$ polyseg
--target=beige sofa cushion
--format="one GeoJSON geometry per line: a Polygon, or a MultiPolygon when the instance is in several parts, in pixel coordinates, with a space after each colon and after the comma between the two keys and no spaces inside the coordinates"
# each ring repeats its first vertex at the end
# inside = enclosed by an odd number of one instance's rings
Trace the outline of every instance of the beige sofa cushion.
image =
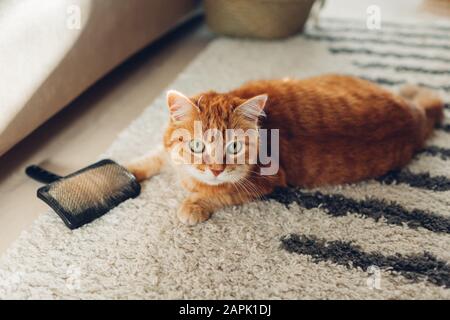
{"type": "Polygon", "coordinates": [[[0,5],[0,64],[2,68],[0,75],[0,156],[16,143],[65,106],[96,81],[128,57],[166,32],[195,11],[198,1],[194,0],[60,0],[56,1],[14,0],[1,0],[0,5]],[[80,25],[76,22],[80,16],[80,25]]]}

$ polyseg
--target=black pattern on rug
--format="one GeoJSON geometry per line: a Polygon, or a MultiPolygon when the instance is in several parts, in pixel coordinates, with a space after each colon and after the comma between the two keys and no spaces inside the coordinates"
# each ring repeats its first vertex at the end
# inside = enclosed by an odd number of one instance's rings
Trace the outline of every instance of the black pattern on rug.
{"type": "Polygon", "coordinates": [[[445,125],[441,125],[436,129],[441,130],[446,132],[450,132],[450,124],[443,124],[445,125]]]}
{"type": "Polygon", "coordinates": [[[446,50],[450,50],[450,45],[444,44],[428,44],[412,42],[405,41],[393,39],[387,39],[355,37],[339,36],[325,35],[306,33],[305,38],[309,40],[322,41],[326,41],[335,43],[338,42],[347,42],[366,43],[381,44],[392,45],[396,45],[404,47],[417,48],[439,49],[446,50]]]}
{"type": "MultiPolygon", "coordinates": [[[[437,146],[429,146],[421,150],[419,154],[424,154],[433,156],[438,157],[443,160],[447,160],[450,159],[450,149],[437,146]]],[[[446,125],[449,127],[448,129],[450,132],[450,125],[446,125]]]]}
{"type": "Polygon", "coordinates": [[[431,176],[428,172],[422,173],[414,173],[406,169],[403,170],[399,170],[391,171],[376,180],[386,184],[398,184],[403,183],[408,185],[412,187],[434,191],[450,191],[450,179],[445,176],[431,176]]]}
{"type": "Polygon", "coordinates": [[[359,214],[377,221],[383,217],[386,223],[397,225],[406,225],[410,228],[414,229],[421,227],[436,233],[450,233],[450,218],[438,214],[417,209],[412,210],[408,210],[396,203],[377,199],[359,200],[352,199],[339,194],[324,194],[320,192],[305,192],[295,188],[278,188],[266,199],[272,199],[287,206],[293,203],[295,203],[307,209],[320,208],[329,215],[335,217],[346,216],[352,213],[359,214]]]}
{"type": "MultiPolygon", "coordinates": [[[[384,77],[371,77],[364,75],[353,75],[355,76],[365,80],[370,81],[376,83],[380,85],[392,86],[396,85],[400,85],[408,83],[406,80],[402,80],[392,79],[384,77]]],[[[417,85],[431,89],[436,90],[450,91],[450,85],[432,85],[420,82],[418,82],[417,85]]]]}
{"type": "Polygon", "coordinates": [[[407,72],[420,73],[434,75],[450,75],[450,69],[429,69],[421,67],[415,67],[404,65],[395,65],[383,63],[376,62],[366,63],[361,63],[357,61],[353,61],[352,64],[357,67],[363,69],[390,69],[397,72],[407,72]]]}
{"type": "Polygon", "coordinates": [[[329,52],[333,54],[360,54],[373,56],[390,58],[407,59],[425,60],[441,62],[450,63],[450,58],[439,56],[430,56],[419,54],[410,53],[410,54],[399,53],[390,51],[377,51],[366,48],[358,48],[336,47],[329,47],[329,52]]]}
{"type": "Polygon", "coordinates": [[[326,261],[345,266],[349,268],[360,268],[365,271],[374,266],[394,274],[399,274],[408,279],[414,282],[427,281],[435,285],[450,288],[450,266],[444,261],[439,259],[429,252],[413,255],[404,255],[398,254],[386,256],[378,252],[365,252],[358,246],[354,245],[350,242],[338,241],[328,241],[311,236],[309,237],[302,235],[292,234],[281,238],[281,245],[284,250],[293,253],[310,256],[315,263],[326,261]]]}
{"type": "MultiPolygon", "coordinates": [[[[431,31],[450,31],[450,27],[442,25],[434,24],[426,24],[422,23],[418,25],[418,24],[407,23],[390,21],[383,21],[382,25],[385,27],[391,27],[395,29],[400,28],[407,28],[407,30],[423,30],[428,29],[431,31]]],[[[358,27],[354,24],[365,25],[367,21],[354,18],[348,18],[348,17],[344,19],[335,17],[326,17],[326,21],[336,24],[352,25],[350,27],[358,27]]]]}
{"type": "Polygon", "coordinates": [[[450,40],[450,36],[447,34],[441,34],[418,32],[411,32],[391,30],[387,31],[381,30],[368,30],[367,27],[325,27],[321,25],[315,30],[319,31],[345,33],[349,32],[354,33],[363,33],[365,36],[369,32],[378,36],[388,36],[393,37],[391,36],[402,38],[416,38],[423,39],[423,38],[439,40],[450,40]]]}
{"type": "MultiPolygon", "coordinates": [[[[450,63],[450,57],[447,53],[450,48],[449,42],[450,38],[449,33],[436,33],[437,30],[443,31],[444,26],[430,26],[426,28],[414,28],[414,24],[409,29],[398,29],[402,24],[397,25],[383,23],[383,26],[391,26],[382,30],[368,30],[363,21],[350,21],[329,18],[322,20],[322,26],[308,28],[304,37],[310,40],[330,43],[328,49],[331,54],[344,54],[352,57],[356,55],[369,57],[386,58],[398,58],[401,63],[405,59],[411,59],[434,62],[450,63]],[[416,48],[415,52],[396,52],[394,47],[403,48],[416,48]],[[369,48],[373,44],[382,46],[387,45],[388,49],[379,49],[369,48]],[[430,54],[430,49],[440,50],[439,53],[430,54]],[[373,37],[366,37],[368,31],[373,37]],[[436,41],[430,42],[423,42],[430,39],[436,41]],[[361,47],[362,42],[369,46],[361,47]],[[341,45],[332,45],[338,43],[344,43],[341,45]]],[[[368,69],[373,69],[372,74],[355,74],[353,75],[384,86],[396,86],[410,82],[403,78],[380,76],[373,76],[374,69],[381,69],[391,70],[399,74],[405,73],[423,75],[445,76],[450,74],[450,68],[427,67],[419,64],[408,65],[400,63],[380,62],[379,59],[370,61],[360,61],[356,58],[352,64],[363,72],[368,69]]],[[[432,89],[450,92],[450,85],[445,82],[440,84],[419,82],[416,84],[432,89]]]]}

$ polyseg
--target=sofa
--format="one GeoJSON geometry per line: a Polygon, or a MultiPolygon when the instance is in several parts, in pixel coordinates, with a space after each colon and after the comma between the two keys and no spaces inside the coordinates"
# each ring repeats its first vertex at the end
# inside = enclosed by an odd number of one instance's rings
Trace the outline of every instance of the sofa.
{"type": "Polygon", "coordinates": [[[18,0],[1,0],[0,8],[0,156],[44,122],[67,105],[90,86],[126,59],[182,22],[198,12],[198,0],[60,0],[54,1],[18,0]]]}

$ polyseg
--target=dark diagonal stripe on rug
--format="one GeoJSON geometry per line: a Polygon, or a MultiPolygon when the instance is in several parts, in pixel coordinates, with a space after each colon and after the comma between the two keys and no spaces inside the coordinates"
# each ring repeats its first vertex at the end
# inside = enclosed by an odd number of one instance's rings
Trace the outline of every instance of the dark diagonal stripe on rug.
{"type": "MultiPolygon", "coordinates": [[[[444,25],[432,24],[415,24],[399,22],[387,21],[383,21],[382,24],[383,26],[397,28],[406,28],[409,30],[426,30],[424,29],[443,31],[450,31],[450,27],[444,25]]],[[[326,17],[326,21],[345,25],[349,27],[354,27],[356,22],[362,26],[366,26],[366,20],[363,20],[355,18],[340,18],[326,17]]]]}
{"type": "MultiPolygon", "coordinates": [[[[450,124],[443,124],[445,125],[441,125],[438,127],[436,128],[438,129],[446,132],[450,132],[450,124]]],[[[448,108],[446,104],[446,109],[448,108]]]]}
{"type": "Polygon", "coordinates": [[[374,219],[376,221],[383,217],[388,224],[401,225],[405,224],[409,227],[414,229],[421,227],[434,232],[441,233],[450,233],[450,219],[437,214],[417,209],[411,211],[406,209],[400,205],[393,202],[387,202],[383,200],[373,199],[363,200],[359,201],[339,194],[323,194],[319,192],[310,193],[301,191],[294,188],[278,188],[272,194],[268,196],[268,199],[273,199],[283,204],[288,205],[295,203],[307,209],[320,208],[329,215],[336,217],[345,216],[351,213],[360,214],[366,217],[374,219]]]}
{"type": "Polygon", "coordinates": [[[409,53],[411,54],[406,54],[388,51],[375,51],[370,49],[364,48],[354,48],[336,47],[332,47],[328,50],[333,54],[361,54],[380,57],[392,57],[402,59],[410,59],[423,60],[436,61],[450,63],[450,59],[440,56],[428,56],[419,54],[409,53]]]}
{"type": "MultiPolygon", "coordinates": [[[[430,190],[435,191],[450,191],[450,179],[444,176],[432,176],[428,173],[413,173],[407,169],[399,171],[392,171],[377,179],[379,181],[386,184],[397,184],[402,183],[410,185],[412,187],[430,190]]],[[[436,152],[439,150],[435,150],[436,152]]]]}
{"type": "Polygon", "coordinates": [[[369,253],[364,251],[359,247],[348,242],[340,241],[327,241],[313,237],[307,237],[303,235],[292,234],[281,238],[282,248],[292,253],[311,256],[314,262],[328,261],[351,268],[356,267],[367,271],[369,267],[374,266],[389,271],[393,271],[414,282],[427,281],[438,286],[442,286],[446,288],[450,288],[450,266],[444,261],[437,258],[432,254],[426,251],[422,254],[410,255],[404,255],[398,254],[386,256],[376,252],[369,253]]]}
{"type": "Polygon", "coordinates": [[[402,38],[418,38],[419,40],[426,39],[446,40],[450,40],[450,36],[447,34],[427,33],[421,32],[401,31],[395,30],[368,30],[367,27],[359,27],[355,26],[351,27],[327,27],[321,26],[318,28],[313,29],[313,31],[320,32],[347,33],[354,33],[373,34],[379,36],[391,36],[402,38]]]}
{"type": "MultiPolygon", "coordinates": [[[[376,77],[374,78],[363,75],[354,75],[354,76],[376,83],[380,85],[385,85],[390,86],[399,85],[407,83],[407,81],[380,77],[376,77]]],[[[419,82],[417,85],[425,87],[430,89],[439,90],[450,91],[450,85],[431,85],[424,83],[419,82]]]]}
{"type": "Polygon", "coordinates": [[[357,61],[353,61],[352,64],[357,67],[361,69],[389,69],[393,70],[397,72],[407,72],[427,74],[434,75],[450,75],[450,69],[431,69],[420,67],[415,67],[404,65],[395,65],[375,62],[367,63],[361,63],[357,61]]]}
{"type": "Polygon", "coordinates": [[[442,160],[446,160],[450,159],[450,149],[440,147],[436,146],[430,146],[425,148],[419,153],[438,157],[442,159],[442,160]]]}
{"type": "Polygon", "coordinates": [[[393,39],[364,38],[340,36],[336,36],[315,34],[308,33],[304,35],[306,39],[320,41],[326,41],[335,43],[342,42],[368,43],[380,44],[395,45],[403,47],[436,49],[450,50],[450,45],[442,44],[426,44],[410,42],[393,39]]]}

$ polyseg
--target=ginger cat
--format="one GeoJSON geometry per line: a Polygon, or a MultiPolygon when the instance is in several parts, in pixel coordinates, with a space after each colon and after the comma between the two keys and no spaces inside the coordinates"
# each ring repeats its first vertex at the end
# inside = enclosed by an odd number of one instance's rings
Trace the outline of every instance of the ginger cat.
{"type": "Polygon", "coordinates": [[[182,185],[191,192],[178,209],[178,217],[184,223],[191,225],[207,220],[213,212],[225,206],[241,204],[259,198],[272,192],[275,187],[289,185],[309,188],[326,185],[349,183],[380,176],[393,169],[400,168],[408,163],[416,151],[422,148],[426,139],[443,116],[443,102],[429,90],[407,85],[400,90],[400,95],[393,94],[370,82],[349,76],[325,75],[302,80],[287,79],[250,82],[228,93],[206,92],[189,98],[175,91],[168,91],[167,102],[171,117],[163,140],[163,147],[149,155],[129,163],[126,167],[141,181],[157,174],[166,163],[173,163],[180,175],[182,185]],[[263,164],[259,158],[250,157],[250,151],[255,148],[259,152],[263,147],[260,133],[264,128],[274,132],[278,129],[278,136],[265,139],[266,150],[271,150],[273,158],[263,164]],[[227,135],[227,129],[236,129],[256,133],[256,141],[250,136],[233,136],[229,139],[218,139],[215,134],[227,135]],[[196,122],[202,126],[200,135],[195,133],[196,122]],[[214,134],[202,134],[208,129],[216,129],[214,134]],[[261,173],[270,167],[276,170],[265,174],[261,173]],[[244,161],[235,161],[239,155],[244,161]]]}

